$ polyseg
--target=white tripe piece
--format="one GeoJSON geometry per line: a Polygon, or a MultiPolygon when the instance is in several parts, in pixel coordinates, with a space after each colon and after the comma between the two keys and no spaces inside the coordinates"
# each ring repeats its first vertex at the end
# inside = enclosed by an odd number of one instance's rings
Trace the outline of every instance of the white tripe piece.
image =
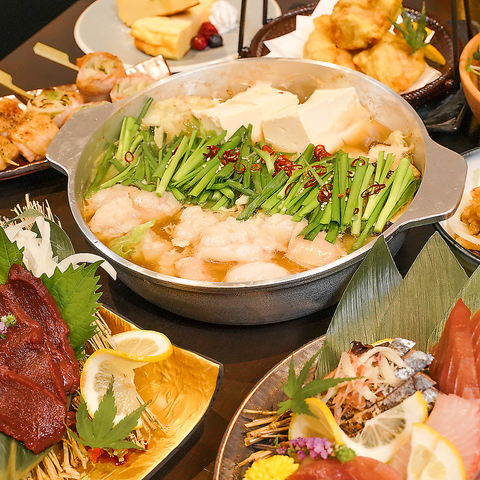
{"type": "Polygon", "coordinates": [[[53,255],[50,239],[50,223],[46,221],[43,217],[39,216],[34,219],[30,218],[19,223],[5,227],[4,230],[10,241],[16,243],[19,249],[24,249],[23,254],[23,261],[26,267],[34,276],[39,277],[44,274],[50,277],[57,266],[63,273],[71,264],[76,269],[80,263],[91,263],[102,259],[101,267],[115,279],[116,277],[116,272],[112,266],[101,257],[97,255],[89,253],[81,253],[72,255],[66,258],[59,263],[57,257],[53,255]],[[39,236],[27,227],[32,226],[35,222],[41,236],[39,236]]]}

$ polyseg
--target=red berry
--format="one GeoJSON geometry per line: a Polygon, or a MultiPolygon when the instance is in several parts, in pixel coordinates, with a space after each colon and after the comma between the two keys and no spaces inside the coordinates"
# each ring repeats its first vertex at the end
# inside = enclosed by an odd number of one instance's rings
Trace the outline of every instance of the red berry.
{"type": "Polygon", "coordinates": [[[208,42],[207,38],[206,38],[202,36],[198,35],[194,37],[193,37],[191,41],[191,47],[195,50],[199,51],[204,50],[207,46],[208,42]]]}
{"type": "Polygon", "coordinates": [[[198,35],[204,37],[208,40],[212,35],[216,34],[218,35],[219,33],[215,26],[212,23],[208,22],[203,22],[198,32],[198,35]]]}

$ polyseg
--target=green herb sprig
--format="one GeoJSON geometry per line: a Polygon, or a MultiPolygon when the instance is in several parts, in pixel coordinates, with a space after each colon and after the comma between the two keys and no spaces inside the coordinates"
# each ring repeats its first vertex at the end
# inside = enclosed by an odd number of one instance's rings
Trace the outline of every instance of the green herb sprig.
{"type": "Polygon", "coordinates": [[[480,61],[480,44],[477,50],[477,51],[472,54],[472,57],[468,57],[467,59],[467,63],[465,68],[467,72],[476,74],[476,75],[480,76],[480,66],[478,65],[472,65],[472,58],[473,56],[473,60],[480,61]]]}
{"type": "Polygon", "coordinates": [[[10,326],[15,325],[16,321],[17,321],[15,316],[13,314],[9,313],[9,314],[1,316],[0,319],[0,339],[4,339],[6,338],[7,330],[10,326]]]}
{"type": "Polygon", "coordinates": [[[295,372],[293,354],[291,358],[288,377],[286,383],[282,384],[284,392],[289,398],[289,399],[278,404],[278,415],[290,409],[294,413],[314,416],[305,400],[324,392],[330,388],[345,382],[357,379],[357,377],[347,378],[337,378],[319,379],[313,380],[305,384],[309,373],[314,363],[320,352],[318,352],[307,361],[297,377],[295,372]]]}
{"type": "Polygon", "coordinates": [[[113,390],[113,375],[107,390],[99,404],[98,409],[90,420],[85,401],[82,396],[76,416],[76,426],[78,435],[67,427],[73,438],[78,442],[85,446],[92,448],[97,448],[126,449],[131,448],[145,450],[140,446],[125,439],[136,426],[143,411],[150,402],[144,404],[114,425],[114,419],[117,412],[113,390]]]}
{"type": "Polygon", "coordinates": [[[428,35],[426,28],[426,14],[425,3],[423,3],[420,16],[415,26],[404,7],[401,7],[401,13],[403,21],[403,24],[399,24],[391,20],[392,24],[403,34],[405,40],[412,50],[413,55],[416,51],[429,45],[429,43],[425,41],[428,35]]]}

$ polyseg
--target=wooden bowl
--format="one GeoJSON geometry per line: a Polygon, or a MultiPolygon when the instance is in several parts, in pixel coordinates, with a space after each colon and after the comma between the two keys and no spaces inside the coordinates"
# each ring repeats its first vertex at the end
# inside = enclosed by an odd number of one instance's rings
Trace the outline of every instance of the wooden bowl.
{"type": "MultiPolygon", "coordinates": [[[[472,38],[465,46],[461,54],[459,64],[460,77],[465,96],[469,105],[477,120],[480,122],[480,92],[479,88],[480,84],[480,77],[476,74],[467,72],[466,67],[468,58],[472,58],[473,53],[477,50],[480,43],[480,33],[472,38]]],[[[472,64],[479,65],[479,61],[472,60],[472,64]]]]}

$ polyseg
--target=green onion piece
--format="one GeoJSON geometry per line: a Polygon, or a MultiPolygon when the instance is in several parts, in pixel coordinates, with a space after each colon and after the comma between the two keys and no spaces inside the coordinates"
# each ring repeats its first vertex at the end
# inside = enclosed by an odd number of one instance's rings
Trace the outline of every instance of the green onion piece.
{"type": "Polygon", "coordinates": [[[402,192],[401,188],[410,165],[410,159],[406,157],[401,159],[395,172],[395,178],[392,185],[389,196],[379,216],[374,229],[375,233],[382,233],[386,223],[390,217],[392,211],[402,192]]]}
{"type": "Polygon", "coordinates": [[[103,154],[95,176],[93,181],[87,190],[85,194],[85,198],[89,198],[97,189],[100,184],[104,178],[110,166],[110,161],[113,155],[115,149],[115,145],[112,141],[109,145],[107,149],[103,154]]]}
{"type": "Polygon", "coordinates": [[[145,103],[141,111],[134,122],[138,125],[140,125],[143,119],[151,105],[153,101],[153,97],[149,97],[145,103]]]}
{"type": "Polygon", "coordinates": [[[170,181],[175,172],[177,166],[183,156],[185,152],[186,146],[188,142],[188,137],[184,136],[181,141],[175,153],[170,160],[166,169],[164,173],[161,178],[160,182],[156,190],[156,194],[161,197],[165,192],[170,181]]]}
{"type": "Polygon", "coordinates": [[[288,178],[288,176],[285,171],[281,170],[276,176],[272,178],[270,182],[266,185],[264,189],[258,196],[251,199],[244,209],[237,218],[237,220],[245,220],[251,216],[261,206],[263,202],[273,194],[275,194],[283,185],[288,178]]]}
{"type": "Polygon", "coordinates": [[[367,171],[368,163],[368,158],[360,156],[359,159],[365,163],[362,165],[357,165],[355,169],[354,178],[352,184],[350,188],[350,192],[345,210],[344,216],[342,220],[342,225],[347,226],[352,225],[352,218],[354,214],[355,208],[358,208],[359,198],[363,201],[360,196],[362,191],[361,189],[365,175],[367,171]]]}

